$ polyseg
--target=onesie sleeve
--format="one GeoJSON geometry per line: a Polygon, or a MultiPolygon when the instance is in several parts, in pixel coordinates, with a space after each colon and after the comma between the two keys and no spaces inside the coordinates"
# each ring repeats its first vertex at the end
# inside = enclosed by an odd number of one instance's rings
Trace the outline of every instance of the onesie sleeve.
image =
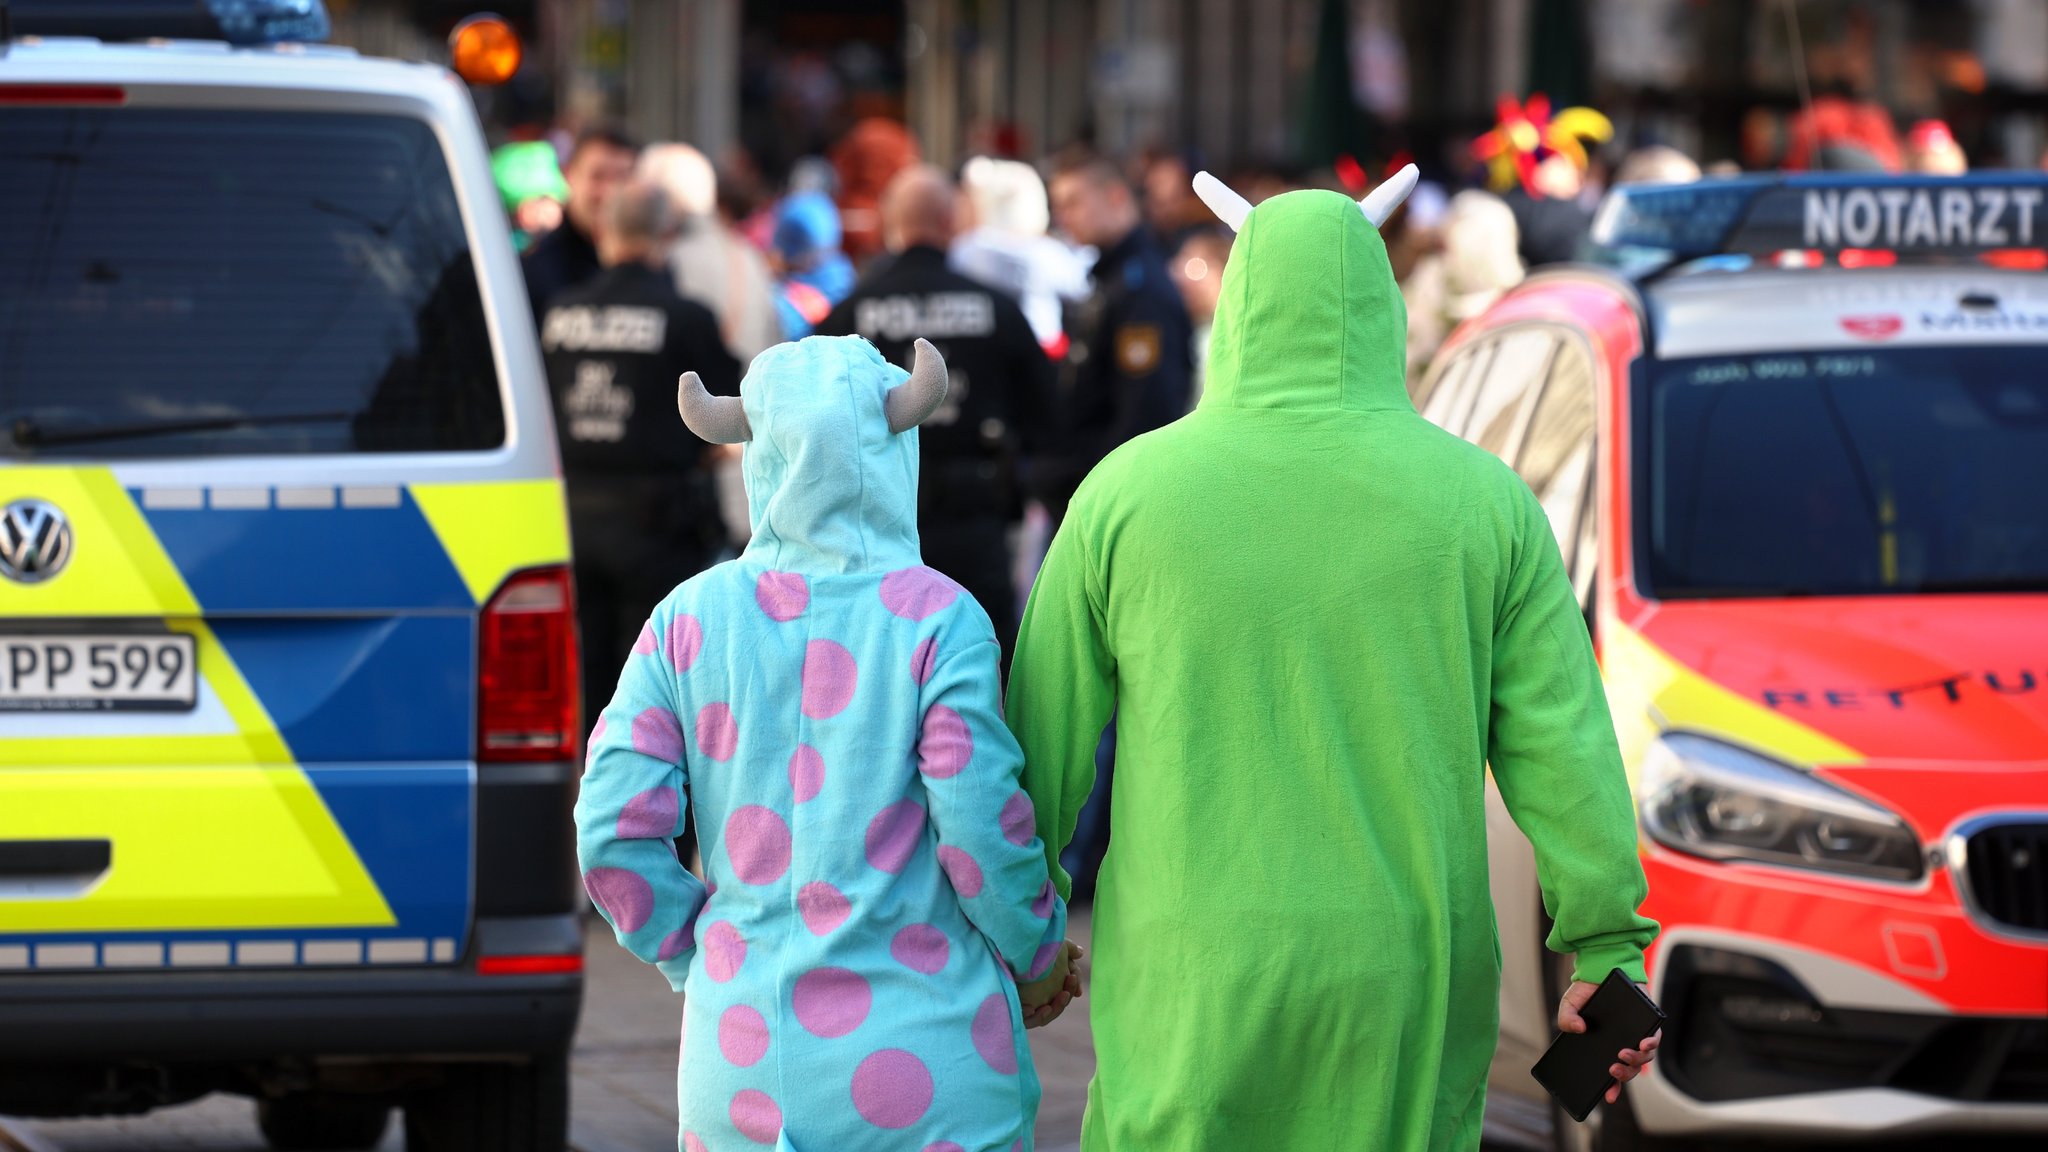
{"type": "Polygon", "coordinates": [[[623,945],[642,960],[658,965],[673,987],[681,991],[694,949],[694,923],[706,899],[706,888],[677,858],[674,840],[681,832],[687,783],[683,734],[676,715],[673,687],[664,670],[651,620],[621,672],[618,688],[592,730],[575,815],[579,861],[586,890],[623,945]]]}
{"type": "Polygon", "coordinates": [[[1489,757],[1492,773],[1512,817],[1534,846],[1543,901],[1555,924],[1546,944],[1553,951],[1576,954],[1574,979],[1597,983],[1616,967],[1638,982],[1645,980],[1643,953],[1658,931],[1656,923],[1636,912],[1647,894],[1632,799],[1583,616],[1564,571],[1559,550],[1533,493],[1517,482],[1516,533],[1493,638],[1489,757]]]}
{"type": "Polygon", "coordinates": [[[1027,602],[1012,663],[1007,699],[1007,719],[1025,752],[1024,786],[1037,811],[1038,832],[1046,847],[1049,868],[1062,895],[1071,895],[1071,880],[1060,866],[1057,857],[1073,837],[1081,809],[1095,786],[1096,750],[1115,703],[1115,662],[1108,645],[1100,586],[1089,559],[1083,519],[1087,491],[1085,487],[1053,541],[1027,602]]]}
{"type": "Polygon", "coordinates": [[[1039,978],[1049,969],[1066,932],[1066,906],[1049,877],[1031,801],[1020,786],[1022,752],[1000,714],[999,649],[991,634],[936,659],[922,693],[923,713],[917,747],[918,765],[928,798],[930,820],[938,835],[938,856],[968,918],[994,946],[1019,981],[1039,978]]]}

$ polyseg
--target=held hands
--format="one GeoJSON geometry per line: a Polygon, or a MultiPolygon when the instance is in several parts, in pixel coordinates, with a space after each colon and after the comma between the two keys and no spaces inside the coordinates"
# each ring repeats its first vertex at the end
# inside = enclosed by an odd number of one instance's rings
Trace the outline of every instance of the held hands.
{"type": "Polygon", "coordinates": [[[1029,1028],[1041,1027],[1058,1018],[1072,1000],[1083,995],[1078,968],[1074,965],[1085,953],[1081,946],[1069,940],[1062,945],[1047,973],[1036,981],[1018,983],[1018,990],[1025,1026],[1029,1028]]]}
{"type": "MultiPolygon", "coordinates": [[[[1662,1032],[1660,1028],[1656,1033],[1646,1038],[1635,1048],[1623,1049],[1618,1053],[1617,1062],[1608,1069],[1616,1082],[1605,1094],[1606,1103],[1613,1104],[1618,1101],[1622,1085],[1635,1078],[1653,1061],[1655,1051],[1661,1042],[1662,1032]]],[[[1574,980],[1564,994],[1558,1010],[1557,1025],[1561,1032],[1585,1033],[1586,1025],[1579,1012],[1599,988],[1597,984],[1574,980]]]]}

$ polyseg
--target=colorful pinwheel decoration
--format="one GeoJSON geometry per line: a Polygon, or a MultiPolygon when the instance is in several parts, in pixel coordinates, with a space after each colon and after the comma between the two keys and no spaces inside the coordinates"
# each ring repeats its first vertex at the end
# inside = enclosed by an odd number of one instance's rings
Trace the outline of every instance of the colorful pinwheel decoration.
{"type": "Polygon", "coordinates": [[[1503,193],[1518,182],[1531,196],[1540,195],[1533,179],[1540,162],[1552,154],[1564,154],[1583,171],[1590,164],[1583,140],[1603,143],[1612,138],[1613,126],[1606,116],[1587,107],[1570,107],[1552,114],[1548,97],[1538,93],[1519,103],[1511,96],[1503,96],[1497,104],[1498,124],[1473,142],[1472,155],[1487,164],[1491,188],[1503,193]]]}

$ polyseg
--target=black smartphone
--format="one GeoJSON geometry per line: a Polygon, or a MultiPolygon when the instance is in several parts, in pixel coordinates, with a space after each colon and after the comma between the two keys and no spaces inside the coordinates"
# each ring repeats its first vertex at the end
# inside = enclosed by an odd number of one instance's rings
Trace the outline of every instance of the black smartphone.
{"type": "Polygon", "coordinates": [[[1615,1081],[1609,1071],[1621,1050],[1634,1047],[1657,1031],[1667,1019],[1663,1011],[1617,968],[1612,970],[1580,1012],[1588,1031],[1560,1034],[1532,1069],[1534,1077],[1575,1121],[1583,1123],[1615,1081]]]}

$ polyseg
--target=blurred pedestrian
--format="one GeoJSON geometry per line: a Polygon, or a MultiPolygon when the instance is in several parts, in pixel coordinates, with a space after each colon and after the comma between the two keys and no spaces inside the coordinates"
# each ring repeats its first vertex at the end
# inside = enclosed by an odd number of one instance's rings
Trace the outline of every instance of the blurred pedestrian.
{"type": "Polygon", "coordinates": [[[512,227],[515,248],[523,252],[561,224],[568,191],[553,146],[545,141],[527,141],[506,144],[493,151],[491,161],[493,178],[512,227]]]}
{"type": "Polygon", "coordinates": [[[670,588],[713,561],[725,538],[708,474],[701,466],[707,447],[676,424],[674,402],[681,373],[694,370],[716,393],[736,394],[740,366],[721,341],[716,320],[708,309],[678,295],[662,261],[674,237],[676,217],[665,190],[650,182],[631,182],[611,192],[599,222],[596,250],[604,268],[588,283],[559,292],[542,321],[541,340],[554,408],[569,508],[583,654],[585,716],[593,718],[611,694],[612,681],[650,611],[670,588]]]}
{"type": "Polygon", "coordinates": [[[1888,110],[1876,103],[1856,98],[1846,87],[1817,96],[1810,107],[1794,116],[1788,131],[1788,144],[1781,166],[1791,171],[1813,170],[1883,172],[1900,172],[1903,163],[1894,123],[1888,110]]]}
{"type": "Polygon", "coordinates": [[[856,279],[854,267],[841,249],[840,213],[830,197],[819,191],[800,191],[785,197],[776,207],[769,259],[777,277],[777,310],[784,340],[795,340],[809,334],[852,289],[856,279]]]}
{"type": "Polygon", "coordinates": [[[925,563],[962,584],[991,616],[1006,664],[1015,638],[1016,598],[1011,579],[1011,530],[1022,514],[1021,458],[1042,446],[1053,390],[1053,371],[1023,314],[1011,298],[948,267],[946,252],[955,230],[956,196],[948,179],[935,168],[919,165],[902,170],[891,182],[879,202],[884,244],[894,258],[873,272],[816,328],[820,335],[859,334],[893,363],[909,366],[916,338],[928,338],[947,362],[951,381],[947,398],[921,425],[918,524],[925,563]]]}
{"type": "Polygon", "coordinates": [[[782,339],[773,280],[765,259],[720,213],[717,175],[702,153],[687,144],[669,143],[647,147],[640,160],[639,174],[663,187],[679,217],[679,234],[667,254],[667,265],[679,293],[708,307],[718,319],[723,341],[745,367],[757,354],[782,339]]]}
{"type": "Polygon", "coordinates": [[[639,149],[638,142],[618,129],[597,126],[578,134],[563,170],[567,196],[562,224],[534,243],[521,262],[530,303],[537,319],[543,315],[557,293],[588,282],[602,270],[595,239],[608,200],[613,191],[631,177],[639,149]]]}
{"type": "Polygon", "coordinates": [[[1473,142],[1472,153],[1488,165],[1490,188],[1503,197],[1516,216],[1522,261],[1530,267],[1576,259],[1591,227],[1592,209],[1582,198],[1591,161],[1584,143],[1611,140],[1613,128],[1607,117],[1590,108],[1574,107],[1552,112],[1548,98],[1539,92],[1521,103],[1505,96],[1497,103],[1498,124],[1473,142]]]}
{"type": "Polygon", "coordinates": [[[1109,452],[1133,437],[1179,418],[1188,409],[1192,370],[1192,329],[1186,307],[1166,272],[1164,260],[1144,226],[1136,196],[1116,164],[1095,157],[1071,165],[1054,176],[1051,188],[1052,211],[1059,226],[1075,242],[1095,248],[1100,253],[1090,273],[1090,295],[1067,310],[1068,353],[1061,370],[1060,399],[1066,423],[1056,455],[1043,470],[1042,496],[1055,526],[1080,479],[1109,452]]]}
{"type": "Polygon", "coordinates": [[[1689,156],[1677,149],[1666,145],[1648,145],[1629,152],[1615,171],[1614,184],[1637,183],[1678,184],[1695,182],[1701,178],[1701,167],[1689,156]]]}
{"type": "Polygon", "coordinates": [[[884,117],[870,117],[856,122],[832,149],[830,160],[835,173],[844,252],[859,267],[884,249],[878,209],[879,196],[896,174],[921,159],[916,139],[904,125],[884,117]]]}
{"type": "Polygon", "coordinates": [[[1019,304],[1041,346],[1056,359],[1064,354],[1063,311],[1066,303],[1087,296],[1087,265],[1071,247],[1047,235],[1050,217],[1045,184],[1033,166],[1014,160],[975,156],[964,165],[961,177],[965,229],[954,241],[949,255],[955,270],[1006,293],[1019,304]]]}
{"type": "Polygon", "coordinates": [[[1518,254],[1518,229],[1514,213],[1501,198],[1477,189],[1462,191],[1451,198],[1441,228],[1441,249],[1420,259],[1401,289],[1407,309],[1407,373],[1411,392],[1442,343],[1459,324],[1484,311],[1507,290],[1524,279],[1524,268],[1518,254]]]}
{"type": "Polygon", "coordinates": [[[1147,226],[1162,252],[1176,252],[1191,232],[1209,219],[1209,212],[1189,190],[1193,172],[1187,161],[1178,153],[1162,152],[1153,155],[1145,162],[1142,172],[1143,209],[1147,226]]]}
{"type": "Polygon", "coordinates": [[[1192,334],[1192,370],[1190,395],[1191,405],[1199,401],[1205,377],[1210,331],[1232,242],[1230,235],[1209,229],[1190,231],[1169,262],[1168,271],[1180,293],[1190,317],[1192,334]]]}
{"type": "Polygon", "coordinates": [[[1947,124],[1939,119],[1924,119],[1914,124],[1908,133],[1904,153],[1905,170],[1916,173],[1945,176],[1964,175],[1969,169],[1967,157],[1947,124]]]}

